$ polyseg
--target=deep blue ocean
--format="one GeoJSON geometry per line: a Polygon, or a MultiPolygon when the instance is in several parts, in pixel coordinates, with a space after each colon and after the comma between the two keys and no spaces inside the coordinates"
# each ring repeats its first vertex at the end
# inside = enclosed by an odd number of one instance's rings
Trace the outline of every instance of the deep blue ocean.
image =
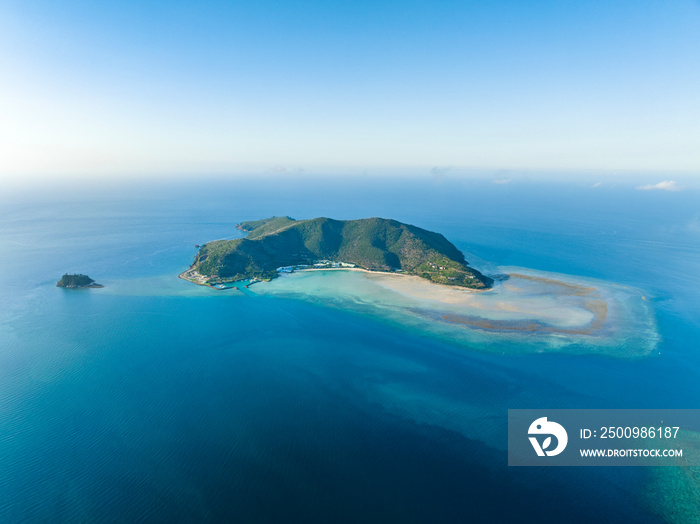
{"type": "Polygon", "coordinates": [[[700,486],[687,471],[660,472],[651,468],[508,468],[506,449],[508,408],[700,408],[700,194],[696,188],[676,192],[635,190],[633,185],[521,180],[504,185],[468,180],[266,178],[255,180],[198,180],[64,188],[0,194],[0,522],[540,522],[689,522],[700,513],[700,486]],[[196,243],[239,236],[235,223],[276,215],[353,219],[381,215],[442,233],[484,272],[507,265],[599,279],[642,289],[652,305],[661,341],[651,356],[634,359],[584,355],[488,353],[402,328],[377,317],[309,301],[247,293],[234,295],[198,287],[176,278],[193,261],[196,243]],[[89,274],[105,289],[65,290],[54,285],[65,272],[89,274]]]}

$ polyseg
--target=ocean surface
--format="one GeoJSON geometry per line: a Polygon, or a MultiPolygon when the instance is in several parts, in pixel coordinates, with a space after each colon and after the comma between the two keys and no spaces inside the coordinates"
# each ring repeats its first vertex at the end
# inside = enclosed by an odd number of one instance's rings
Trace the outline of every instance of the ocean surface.
{"type": "Polygon", "coordinates": [[[506,450],[508,408],[700,408],[700,194],[696,188],[677,192],[635,190],[633,185],[601,185],[522,180],[501,186],[486,180],[287,179],[217,181],[213,180],[49,190],[0,194],[0,522],[483,522],[699,522],[700,474],[681,468],[508,468],[506,450]],[[647,300],[639,325],[611,351],[524,350],[529,340],[481,333],[459,340],[425,321],[409,322],[382,308],[355,307],[327,289],[353,289],[357,282],[347,275],[297,277],[292,292],[268,292],[258,283],[241,292],[215,291],[176,278],[193,261],[196,243],[239,236],[235,223],[274,215],[350,219],[377,216],[392,218],[445,234],[476,268],[488,274],[515,267],[637,289],[647,300]],[[67,290],[54,287],[65,272],[86,274],[105,286],[101,289],[67,290]],[[331,278],[331,286],[318,287],[319,278],[331,278]]]}

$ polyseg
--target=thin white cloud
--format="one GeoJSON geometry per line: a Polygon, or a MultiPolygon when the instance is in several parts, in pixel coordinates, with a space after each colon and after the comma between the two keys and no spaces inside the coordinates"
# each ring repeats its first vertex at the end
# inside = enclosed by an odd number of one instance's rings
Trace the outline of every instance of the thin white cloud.
{"type": "Polygon", "coordinates": [[[435,166],[429,170],[435,184],[439,184],[443,183],[449,172],[452,168],[451,166],[435,166]]]}
{"type": "Polygon", "coordinates": [[[511,183],[512,180],[510,179],[501,179],[497,180],[493,180],[493,183],[496,184],[503,185],[511,183]]]}
{"type": "Polygon", "coordinates": [[[656,184],[650,184],[636,187],[637,190],[656,190],[675,191],[679,191],[683,189],[683,186],[679,186],[675,181],[671,180],[666,180],[668,181],[663,181],[656,184]]]}
{"type": "Polygon", "coordinates": [[[597,182],[592,185],[592,188],[596,188],[601,186],[602,184],[601,182],[597,182]]]}
{"type": "Polygon", "coordinates": [[[439,177],[443,177],[453,168],[450,166],[435,166],[430,169],[430,173],[434,176],[439,177]]]}

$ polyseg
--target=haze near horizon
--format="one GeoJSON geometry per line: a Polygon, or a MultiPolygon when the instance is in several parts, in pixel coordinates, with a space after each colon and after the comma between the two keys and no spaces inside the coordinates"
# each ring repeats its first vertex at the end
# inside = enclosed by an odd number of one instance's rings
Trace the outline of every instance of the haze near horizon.
{"type": "Polygon", "coordinates": [[[225,173],[252,170],[287,170],[293,173],[328,166],[357,169],[424,168],[451,166],[474,169],[623,170],[700,173],[700,4],[689,0],[669,2],[650,0],[565,4],[555,1],[468,3],[408,1],[340,4],[309,1],[293,3],[277,2],[104,2],[96,3],[32,1],[5,1],[0,8],[0,110],[4,116],[0,122],[0,178],[155,173],[225,173]]]}

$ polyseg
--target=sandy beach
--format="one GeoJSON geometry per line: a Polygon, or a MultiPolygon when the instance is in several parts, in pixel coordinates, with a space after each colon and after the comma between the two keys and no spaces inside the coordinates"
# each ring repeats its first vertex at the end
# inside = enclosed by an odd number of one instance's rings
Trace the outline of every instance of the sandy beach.
{"type": "Polygon", "coordinates": [[[416,306],[438,313],[442,321],[493,331],[511,332],[515,331],[589,335],[594,335],[604,328],[608,317],[609,306],[601,291],[591,286],[550,278],[514,273],[504,282],[497,282],[492,289],[484,291],[436,284],[416,276],[368,271],[355,268],[350,269],[338,268],[326,270],[322,269],[312,271],[352,270],[362,272],[366,279],[379,287],[401,295],[415,302],[416,306]]]}
{"type": "MultiPolygon", "coordinates": [[[[438,322],[480,330],[508,333],[513,332],[597,336],[608,327],[611,309],[614,305],[604,287],[567,279],[563,276],[539,275],[521,271],[505,272],[508,279],[496,282],[493,288],[486,290],[477,290],[434,283],[415,275],[374,271],[358,268],[341,267],[337,268],[315,268],[301,269],[272,281],[267,289],[273,293],[288,288],[287,278],[294,280],[294,273],[308,277],[339,272],[356,273],[359,279],[354,286],[341,285],[334,288],[329,281],[323,289],[315,289],[324,279],[298,290],[312,295],[320,293],[335,297],[347,296],[361,302],[381,303],[433,319],[438,322]]],[[[179,275],[184,279],[200,285],[211,287],[200,274],[191,269],[179,275]]]]}

